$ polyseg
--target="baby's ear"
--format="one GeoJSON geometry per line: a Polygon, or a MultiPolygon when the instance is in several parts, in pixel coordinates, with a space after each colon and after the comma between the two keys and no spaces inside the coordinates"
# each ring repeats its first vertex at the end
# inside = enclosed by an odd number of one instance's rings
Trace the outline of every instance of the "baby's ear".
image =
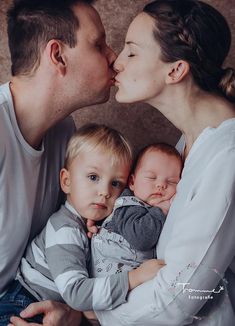
{"type": "Polygon", "coordinates": [[[131,174],[128,179],[128,185],[130,189],[130,190],[134,191],[134,181],[135,179],[134,174],[131,174]]]}
{"type": "Polygon", "coordinates": [[[65,194],[69,194],[70,192],[70,174],[68,170],[64,168],[62,170],[61,168],[60,175],[60,182],[61,188],[65,194]]]}

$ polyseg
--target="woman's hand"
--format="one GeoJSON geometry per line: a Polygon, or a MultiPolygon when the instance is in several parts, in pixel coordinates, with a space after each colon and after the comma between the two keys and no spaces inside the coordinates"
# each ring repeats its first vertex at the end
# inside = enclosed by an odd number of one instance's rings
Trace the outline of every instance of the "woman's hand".
{"type": "MultiPolygon", "coordinates": [[[[43,325],[48,326],[59,326],[63,325],[70,326],[79,326],[81,321],[81,312],[73,310],[68,305],[57,302],[49,301],[43,301],[41,302],[33,303],[28,306],[25,310],[21,312],[20,316],[23,318],[31,318],[37,315],[42,314],[44,315],[43,320],[43,325]]],[[[29,323],[22,319],[18,317],[11,317],[11,323],[7,326],[25,326],[29,325],[33,326],[37,326],[40,324],[34,323],[29,323]]]]}
{"type": "Polygon", "coordinates": [[[139,285],[155,277],[158,272],[161,268],[165,266],[165,262],[163,260],[155,259],[150,259],[141,264],[139,267],[129,272],[128,277],[129,275],[129,289],[131,290],[138,286],[139,285]]]}

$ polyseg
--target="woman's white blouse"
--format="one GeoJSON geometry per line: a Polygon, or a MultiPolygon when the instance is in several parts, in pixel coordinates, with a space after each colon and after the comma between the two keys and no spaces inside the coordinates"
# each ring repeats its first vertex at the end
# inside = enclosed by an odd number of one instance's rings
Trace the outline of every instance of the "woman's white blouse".
{"type": "MultiPolygon", "coordinates": [[[[235,325],[235,319],[230,299],[225,288],[234,288],[235,284],[226,284],[226,277],[224,273],[230,265],[234,273],[235,239],[235,118],[223,122],[218,128],[206,128],[195,141],[185,162],[181,180],[177,187],[177,193],[168,215],[157,246],[157,258],[165,260],[166,266],[162,268],[155,278],[131,291],[128,302],[111,311],[97,312],[98,317],[102,325],[120,326],[121,325],[168,326],[172,325],[229,326],[235,325]],[[199,311],[206,301],[208,308],[204,311],[199,311]],[[215,296],[219,299],[213,306],[215,296]]],[[[184,142],[180,141],[179,145],[181,152],[183,150],[184,142]]]]}

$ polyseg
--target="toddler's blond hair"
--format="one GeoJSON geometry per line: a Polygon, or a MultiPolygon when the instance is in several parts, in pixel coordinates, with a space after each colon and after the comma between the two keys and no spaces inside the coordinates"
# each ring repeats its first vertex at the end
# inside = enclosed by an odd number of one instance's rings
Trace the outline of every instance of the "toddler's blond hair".
{"type": "Polygon", "coordinates": [[[82,127],[73,135],[68,144],[66,153],[65,162],[65,168],[68,169],[74,158],[76,158],[80,153],[85,152],[91,152],[97,150],[110,154],[110,159],[113,164],[120,162],[126,163],[131,166],[133,158],[132,150],[128,142],[121,133],[116,130],[105,125],[91,124],[87,124],[82,127]]]}

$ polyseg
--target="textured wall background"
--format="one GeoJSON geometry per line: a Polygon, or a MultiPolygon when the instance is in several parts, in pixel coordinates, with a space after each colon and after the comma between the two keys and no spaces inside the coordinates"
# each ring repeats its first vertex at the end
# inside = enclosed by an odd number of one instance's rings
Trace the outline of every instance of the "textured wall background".
{"type": "MultiPolygon", "coordinates": [[[[110,99],[106,104],[94,106],[77,111],[74,115],[75,120],[78,127],[88,122],[104,123],[118,129],[125,134],[137,150],[146,144],[156,141],[166,141],[174,145],[180,133],[155,109],[147,105],[141,104],[123,105],[116,103],[114,98],[115,88],[110,99]]],[[[107,32],[107,41],[118,54],[122,48],[127,28],[132,19],[136,14],[150,0],[97,0],[96,7],[100,14],[107,32]]],[[[5,15],[6,10],[10,4],[12,0],[0,0],[0,82],[2,83],[10,79],[10,67],[9,54],[7,46],[5,15]]],[[[234,54],[235,46],[235,0],[204,0],[217,8],[227,19],[232,30],[233,38],[232,46],[229,57],[226,64],[235,67],[235,58],[234,54]]]]}

